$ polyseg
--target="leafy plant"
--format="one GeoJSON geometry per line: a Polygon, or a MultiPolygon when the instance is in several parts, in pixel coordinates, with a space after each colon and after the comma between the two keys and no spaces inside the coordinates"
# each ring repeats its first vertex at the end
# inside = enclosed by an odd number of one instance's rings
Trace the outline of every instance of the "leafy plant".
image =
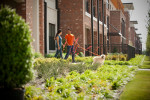
{"type": "Polygon", "coordinates": [[[85,57],[84,56],[83,52],[79,52],[79,56],[81,57],[85,57]]]}
{"type": "Polygon", "coordinates": [[[1,8],[0,13],[0,74],[1,72],[0,79],[0,87],[9,88],[21,87],[24,84],[31,80],[32,76],[32,71],[33,55],[31,45],[31,33],[29,29],[29,27],[25,22],[20,16],[16,14],[15,10],[8,8],[10,7],[4,7],[6,8],[1,8]]]}
{"type": "Polygon", "coordinates": [[[34,58],[43,58],[43,55],[39,52],[35,52],[34,54],[34,58]]]}
{"type": "Polygon", "coordinates": [[[25,94],[25,100],[44,100],[44,98],[43,94],[44,94],[42,90],[43,89],[37,88],[34,86],[29,86],[24,89],[26,89],[25,94]]]}

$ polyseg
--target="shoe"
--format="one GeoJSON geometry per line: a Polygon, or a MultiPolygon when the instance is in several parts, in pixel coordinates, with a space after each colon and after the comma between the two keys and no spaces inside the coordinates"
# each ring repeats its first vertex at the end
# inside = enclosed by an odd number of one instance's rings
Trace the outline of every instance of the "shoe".
{"type": "Polygon", "coordinates": [[[74,61],[72,61],[72,63],[77,63],[74,61]]]}

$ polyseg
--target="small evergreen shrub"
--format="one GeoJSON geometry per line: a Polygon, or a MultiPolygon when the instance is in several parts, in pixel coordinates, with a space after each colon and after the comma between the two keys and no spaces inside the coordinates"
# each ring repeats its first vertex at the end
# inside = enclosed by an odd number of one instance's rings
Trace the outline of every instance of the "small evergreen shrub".
{"type": "Polygon", "coordinates": [[[46,58],[51,58],[55,56],[55,53],[48,53],[50,54],[46,54],[45,57],[46,58]]]}
{"type": "Polygon", "coordinates": [[[35,52],[34,54],[34,58],[42,58],[44,56],[39,52],[35,52]]]}
{"type": "Polygon", "coordinates": [[[20,87],[31,79],[33,75],[31,69],[32,71],[33,59],[33,55],[31,45],[31,37],[28,25],[25,22],[20,16],[16,14],[15,10],[12,9],[8,7],[4,7],[6,8],[1,8],[0,13],[0,87],[7,88],[11,88],[20,87]]]}
{"type": "Polygon", "coordinates": [[[83,57],[84,57],[84,56],[83,52],[79,52],[79,55],[77,56],[83,57]]]}

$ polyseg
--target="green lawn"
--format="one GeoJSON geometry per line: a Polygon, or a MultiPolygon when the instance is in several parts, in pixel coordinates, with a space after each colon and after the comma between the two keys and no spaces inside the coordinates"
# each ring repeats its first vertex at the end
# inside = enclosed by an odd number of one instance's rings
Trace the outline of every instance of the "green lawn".
{"type": "Polygon", "coordinates": [[[143,65],[139,66],[139,68],[144,69],[150,69],[150,60],[148,56],[146,56],[144,60],[143,65]]]}
{"type": "MultiPolygon", "coordinates": [[[[126,86],[123,92],[120,97],[120,100],[150,100],[150,71],[145,71],[141,70],[137,72],[134,79],[126,85],[126,86]]],[[[146,68],[146,69],[150,68],[150,60],[149,62],[147,57],[146,57],[143,64],[140,68],[146,68]]]]}

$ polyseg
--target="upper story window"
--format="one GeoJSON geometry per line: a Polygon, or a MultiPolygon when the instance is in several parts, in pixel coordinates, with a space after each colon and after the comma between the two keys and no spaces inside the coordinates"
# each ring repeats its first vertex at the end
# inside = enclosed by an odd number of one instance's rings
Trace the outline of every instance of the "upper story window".
{"type": "Polygon", "coordinates": [[[99,10],[99,21],[101,21],[101,12],[99,10]]]}
{"type": "Polygon", "coordinates": [[[86,8],[85,7],[86,12],[89,12],[89,4],[88,0],[86,0],[85,6],[86,8]]]}
{"type": "Polygon", "coordinates": [[[106,8],[109,9],[109,0],[106,0],[106,8]]]}

